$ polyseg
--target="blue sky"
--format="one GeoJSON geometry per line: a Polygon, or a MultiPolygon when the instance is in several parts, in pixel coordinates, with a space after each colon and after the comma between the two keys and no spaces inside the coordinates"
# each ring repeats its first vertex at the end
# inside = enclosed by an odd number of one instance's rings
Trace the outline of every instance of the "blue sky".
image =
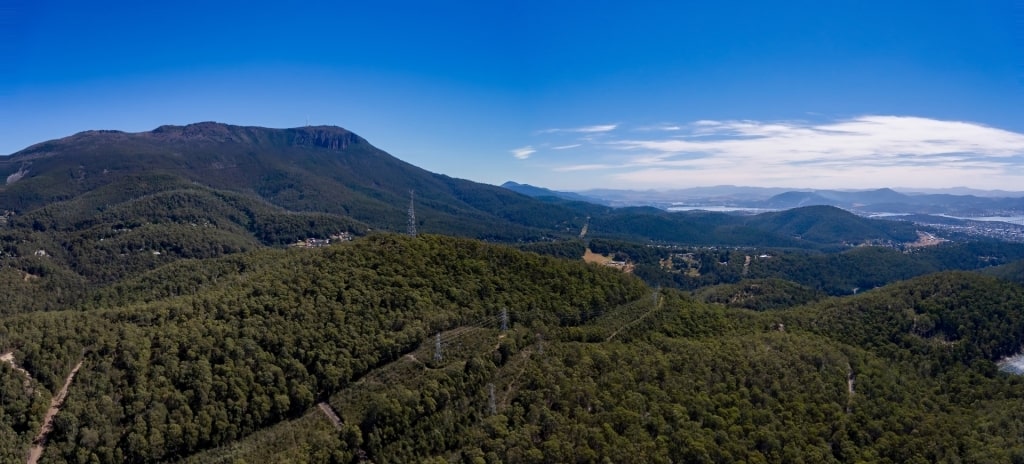
{"type": "Polygon", "coordinates": [[[508,180],[567,190],[594,188],[679,188],[722,184],[816,188],[953,187],[1024,190],[1024,1],[559,2],[555,1],[485,2],[308,2],[295,6],[256,2],[65,2],[2,0],[0,14],[0,154],[11,154],[31,144],[89,129],[150,130],[160,125],[208,121],[275,127],[328,124],[347,127],[393,155],[434,172],[494,184],[508,180]]]}

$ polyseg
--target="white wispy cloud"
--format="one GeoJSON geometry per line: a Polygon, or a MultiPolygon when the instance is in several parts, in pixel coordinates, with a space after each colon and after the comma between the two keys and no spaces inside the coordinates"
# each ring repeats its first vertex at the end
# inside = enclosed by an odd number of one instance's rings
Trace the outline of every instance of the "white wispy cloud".
{"type": "Polygon", "coordinates": [[[569,133],[577,133],[588,134],[609,132],[614,130],[620,125],[616,123],[617,124],[607,124],[586,126],[571,128],[551,128],[538,131],[538,134],[569,133]]]}
{"type": "Polygon", "coordinates": [[[615,148],[619,155],[605,156],[600,165],[588,160],[558,168],[562,172],[608,169],[610,178],[636,185],[674,186],[723,183],[824,188],[897,186],[902,187],[948,187],[960,185],[1017,189],[1024,184],[1024,134],[968,122],[939,120],[919,117],[868,115],[844,120],[819,123],[795,121],[701,120],[682,125],[671,136],[593,141],[594,147],[615,148]]]}
{"type": "Polygon", "coordinates": [[[974,159],[981,158],[1004,158],[1024,154],[1024,135],[967,122],[945,121],[914,117],[878,116],[866,116],[842,122],[818,125],[790,123],[765,123],[753,121],[699,122],[700,132],[706,138],[699,140],[673,139],[625,140],[611,142],[625,149],[637,149],[673,154],[697,153],[743,159],[792,163],[807,163],[832,162],[851,158],[876,161],[898,159],[907,162],[921,161],[930,162],[933,156],[956,154],[974,159]]]}
{"type": "Polygon", "coordinates": [[[516,159],[526,159],[528,158],[537,151],[531,146],[525,146],[523,147],[514,149],[510,151],[516,159]]]}
{"type": "Polygon", "coordinates": [[[582,146],[582,144],[576,143],[577,144],[572,144],[556,146],[552,147],[552,149],[557,150],[562,150],[576,148],[582,146]]]}
{"type": "Polygon", "coordinates": [[[640,132],[670,132],[679,131],[683,129],[683,127],[677,124],[667,123],[658,124],[647,126],[641,126],[633,129],[640,132]]]}
{"type": "Polygon", "coordinates": [[[575,164],[577,165],[572,165],[556,167],[554,170],[558,172],[590,171],[599,170],[614,169],[621,166],[611,164],[575,164]]]}

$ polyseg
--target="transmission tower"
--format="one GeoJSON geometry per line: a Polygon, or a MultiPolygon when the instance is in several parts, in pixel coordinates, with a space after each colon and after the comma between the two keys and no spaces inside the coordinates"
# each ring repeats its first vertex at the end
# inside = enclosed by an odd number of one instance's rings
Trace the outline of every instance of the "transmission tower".
{"type": "Polygon", "coordinates": [[[500,326],[500,330],[504,332],[504,331],[508,331],[509,327],[508,312],[507,308],[503,308],[501,313],[500,326]]]}
{"type": "Polygon", "coordinates": [[[417,237],[416,221],[414,207],[414,190],[410,190],[410,201],[408,209],[408,215],[407,234],[413,237],[417,237]]]}
{"type": "Polygon", "coordinates": [[[438,332],[435,339],[435,347],[434,360],[439,362],[443,360],[442,351],[442,347],[441,334],[442,333],[438,332]]]}
{"type": "Polygon", "coordinates": [[[488,383],[489,403],[488,402],[489,407],[489,411],[492,416],[497,414],[497,411],[495,397],[495,387],[493,383],[488,383]]]}

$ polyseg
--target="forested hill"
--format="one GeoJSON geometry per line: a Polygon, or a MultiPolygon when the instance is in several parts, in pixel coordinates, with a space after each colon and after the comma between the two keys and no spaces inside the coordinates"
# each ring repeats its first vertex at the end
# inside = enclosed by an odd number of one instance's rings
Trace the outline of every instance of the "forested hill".
{"type": "Polygon", "coordinates": [[[651,207],[628,207],[612,209],[591,217],[589,230],[597,237],[607,237],[630,241],[653,240],[661,242],[713,246],[750,246],[816,249],[841,247],[869,243],[899,244],[916,240],[916,227],[911,223],[864,218],[832,206],[812,206],[751,216],[699,211],[683,212],[669,212],[651,207]]]}
{"type": "Polygon", "coordinates": [[[327,213],[346,217],[378,229],[405,230],[411,191],[415,191],[418,226],[422,231],[511,240],[542,236],[570,228],[578,232],[585,219],[568,209],[534,200],[501,188],[431,173],[395,158],[345,129],[329,126],[276,129],[237,126],[209,122],[180,126],[163,126],[149,132],[90,131],[35,145],[0,160],[0,179],[6,179],[6,185],[0,188],[0,208],[22,216],[51,204],[76,199],[75,207],[85,214],[146,195],[195,184],[218,190],[252,195],[288,211],[327,213]]]}
{"type": "Polygon", "coordinates": [[[0,317],[0,349],[18,364],[0,363],[0,456],[4,462],[21,462],[48,402],[71,368],[82,362],[43,453],[43,462],[419,462],[890,462],[1012,462],[1023,457],[1022,378],[996,371],[995,360],[1019,349],[1024,322],[1019,306],[1024,288],[974,273],[937,273],[853,297],[825,299],[809,305],[758,312],[701,303],[676,290],[653,291],[622,272],[439,235],[410,237],[381,234],[321,249],[262,250],[203,262],[181,261],[97,292],[73,310],[0,317]]]}
{"type": "Polygon", "coordinates": [[[376,366],[396,361],[436,333],[497,318],[503,310],[512,315],[507,323],[556,327],[582,324],[605,311],[648,294],[641,281],[617,271],[442,236],[409,237],[376,235],[345,245],[313,250],[268,250],[226,258],[197,267],[186,260],[99,293],[74,310],[32,313],[0,318],[0,353],[13,352],[14,359],[32,376],[28,380],[6,363],[0,363],[0,461],[9,462],[24,452],[40,424],[41,410],[61,385],[68,366],[84,359],[46,450],[51,462],[156,462],[187,455],[240,438],[283,419],[300,415],[321,400],[353,384],[376,366]]]}

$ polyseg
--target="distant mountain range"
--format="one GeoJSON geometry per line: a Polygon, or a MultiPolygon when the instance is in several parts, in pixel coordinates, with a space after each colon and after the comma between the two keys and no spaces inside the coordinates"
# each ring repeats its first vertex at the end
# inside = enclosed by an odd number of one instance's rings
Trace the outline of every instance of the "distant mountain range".
{"type": "Polygon", "coordinates": [[[1016,211],[1024,212],[1024,197],[984,197],[972,195],[934,194],[906,194],[885,188],[876,190],[860,191],[847,191],[825,190],[798,192],[788,192],[776,195],[766,200],[747,203],[751,205],[781,209],[810,205],[827,205],[867,212],[913,213],[924,214],[946,214],[966,216],[992,215],[1016,211]]]}
{"type": "Polygon", "coordinates": [[[962,188],[900,192],[890,188],[851,191],[837,190],[807,190],[772,188],[726,186],[706,187],[661,191],[609,190],[605,189],[576,192],[561,192],[507,181],[503,187],[534,197],[583,198],[591,201],[614,206],[653,206],[665,209],[674,208],[737,208],[782,210],[807,206],[827,205],[867,213],[944,214],[963,216],[979,216],[1003,214],[1024,214],[1024,192],[985,191],[962,188]]]}
{"type": "Polygon", "coordinates": [[[521,184],[507,180],[501,187],[535,198],[559,198],[574,201],[581,201],[599,204],[605,204],[606,202],[598,197],[579,194],[572,192],[562,192],[534,186],[527,184],[521,184]]]}

